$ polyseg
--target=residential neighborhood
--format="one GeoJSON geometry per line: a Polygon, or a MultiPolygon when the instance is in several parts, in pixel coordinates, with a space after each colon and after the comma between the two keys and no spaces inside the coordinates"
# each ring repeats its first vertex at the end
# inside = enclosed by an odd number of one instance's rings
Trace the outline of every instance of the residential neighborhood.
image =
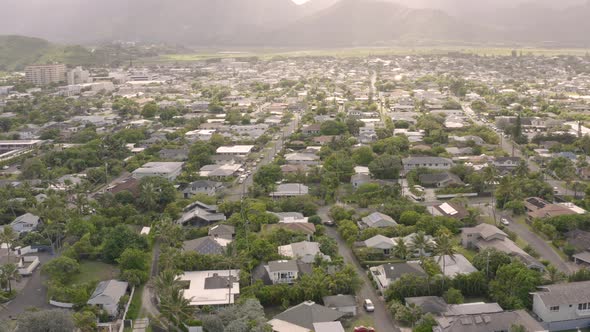
{"type": "Polygon", "coordinates": [[[587,331],[590,327],[590,129],[590,58],[586,56],[541,56],[524,53],[507,55],[482,55],[458,52],[335,56],[249,56],[225,54],[193,61],[132,62],[106,66],[57,63],[27,66],[0,74],[0,300],[0,320],[15,329],[33,309],[71,323],[64,331],[237,331],[300,332],[428,331],[439,332],[486,331],[587,331]]]}

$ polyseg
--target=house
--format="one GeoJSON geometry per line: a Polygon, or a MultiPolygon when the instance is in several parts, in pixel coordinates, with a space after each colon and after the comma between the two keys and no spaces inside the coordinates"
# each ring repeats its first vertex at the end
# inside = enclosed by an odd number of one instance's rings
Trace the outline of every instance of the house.
{"type": "Polygon", "coordinates": [[[203,177],[207,177],[217,179],[226,179],[235,176],[242,166],[242,164],[230,163],[228,164],[218,164],[206,165],[200,168],[199,172],[199,176],[203,177]]]}
{"type": "Polygon", "coordinates": [[[282,284],[292,284],[301,276],[307,274],[311,274],[313,270],[312,264],[302,262],[298,260],[278,260],[260,264],[254,268],[251,274],[253,280],[261,280],[265,285],[282,284]]]}
{"type": "Polygon", "coordinates": [[[539,269],[543,270],[544,266],[534,258],[516,245],[513,241],[508,238],[508,235],[493,225],[483,223],[473,227],[467,228],[463,228],[461,233],[462,245],[467,248],[473,248],[479,250],[483,250],[487,248],[492,248],[516,257],[519,259],[530,268],[539,269]]]}
{"type": "Polygon", "coordinates": [[[219,224],[210,228],[208,232],[208,235],[213,237],[217,239],[222,239],[227,241],[231,241],[234,239],[235,235],[235,227],[230,225],[219,224]]]}
{"type": "MultiPolygon", "coordinates": [[[[391,238],[394,243],[396,247],[399,241],[403,241],[406,247],[410,249],[414,247],[414,244],[418,235],[417,233],[412,233],[404,237],[391,238]]],[[[430,256],[430,250],[426,249],[417,249],[409,253],[416,257],[425,256],[430,256]]],[[[436,244],[433,236],[429,235],[424,235],[424,241],[428,244],[430,248],[434,248],[436,244]]]]}
{"type": "Polygon", "coordinates": [[[41,223],[41,218],[33,214],[29,213],[26,213],[14,219],[10,224],[10,227],[18,234],[24,234],[30,232],[35,231],[41,223]]]}
{"type": "Polygon", "coordinates": [[[224,155],[230,155],[245,156],[252,152],[254,145],[236,145],[232,146],[223,146],[219,147],[216,151],[217,154],[224,155]]]}
{"type": "Polygon", "coordinates": [[[207,236],[195,239],[186,241],[183,242],[183,251],[188,252],[196,252],[203,255],[224,255],[225,250],[223,245],[217,241],[217,239],[211,236],[207,236]]]}
{"type": "Polygon", "coordinates": [[[552,204],[541,198],[535,197],[530,197],[525,199],[525,208],[527,212],[527,217],[531,220],[537,218],[547,218],[559,216],[563,215],[584,214],[587,212],[585,210],[577,206],[572,203],[567,203],[552,204]]]}
{"type": "Polygon", "coordinates": [[[406,173],[414,169],[423,168],[433,169],[438,170],[449,170],[453,165],[453,161],[447,158],[435,157],[430,157],[427,156],[423,157],[415,157],[403,158],[402,162],[404,170],[406,173]]]}
{"type": "Polygon", "coordinates": [[[306,174],[310,168],[306,165],[297,165],[285,164],[287,165],[282,165],[280,166],[281,170],[282,173],[286,175],[289,174],[306,174]]]}
{"type": "Polygon", "coordinates": [[[312,140],[315,143],[323,146],[324,145],[329,143],[334,142],[340,139],[340,136],[338,135],[323,135],[325,136],[321,136],[313,137],[312,140]]]}
{"type": "Polygon", "coordinates": [[[341,322],[337,321],[333,322],[321,322],[315,323],[313,324],[314,332],[345,332],[344,328],[341,322]]]}
{"type": "Polygon", "coordinates": [[[540,286],[538,291],[533,293],[533,311],[543,322],[549,331],[554,331],[567,330],[590,326],[590,281],[583,281],[579,282],[575,282],[540,286]]]}
{"type": "Polygon", "coordinates": [[[308,217],[303,217],[305,216],[301,213],[297,212],[271,212],[271,213],[279,218],[279,223],[307,223],[308,221],[308,217]]]}
{"type": "Polygon", "coordinates": [[[315,303],[311,301],[307,301],[290,308],[279,314],[267,323],[271,325],[274,332],[308,332],[314,330],[314,323],[329,322],[337,321],[338,320],[345,316],[345,314],[341,312],[315,303]]]}
{"type": "Polygon", "coordinates": [[[290,197],[306,195],[308,194],[309,190],[307,186],[303,184],[295,183],[286,183],[278,185],[275,191],[270,193],[269,196],[275,198],[286,197],[290,197]]]}
{"type": "Polygon", "coordinates": [[[331,261],[330,256],[322,254],[320,250],[320,243],[314,242],[302,241],[278,247],[278,251],[279,255],[286,257],[293,258],[300,260],[305,263],[313,263],[317,256],[326,261],[331,261]]]}
{"type": "Polygon", "coordinates": [[[187,286],[183,291],[183,297],[190,302],[190,306],[214,306],[229,305],[234,304],[240,293],[240,287],[239,280],[240,270],[221,270],[195,271],[185,272],[180,276],[180,280],[186,282],[187,286]]]}
{"type": "Polygon", "coordinates": [[[320,157],[317,155],[310,153],[289,153],[284,156],[287,163],[287,164],[298,165],[318,165],[320,157]]]}
{"type": "Polygon", "coordinates": [[[364,184],[369,183],[371,180],[370,176],[367,174],[359,173],[361,174],[355,174],[351,176],[351,183],[353,187],[353,188],[357,189],[364,184]]]}
{"type": "Polygon", "coordinates": [[[518,310],[514,311],[506,311],[491,313],[466,315],[437,318],[438,325],[432,328],[432,332],[488,332],[511,331],[514,326],[522,326],[526,332],[541,332],[548,331],[524,310],[518,310]]]}
{"type": "Polygon", "coordinates": [[[521,162],[522,159],[518,157],[498,157],[493,160],[493,164],[495,168],[512,169],[518,167],[521,162]]]}
{"type": "Polygon", "coordinates": [[[469,216],[469,212],[462,206],[458,204],[451,202],[446,202],[432,206],[429,210],[433,216],[441,216],[453,218],[459,220],[461,220],[469,216]]]}
{"type": "Polygon", "coordinates": [[[365,247],[366,247],[384,254],[385,255],[390,255],[392,250],[395,246],[395,242],[391,238],[378,234],[362,242],[365,247]]]}
{"type": "Polygon", "coordinates": [[[184,163],[182,162],[148,162],[141,167],[133,171],[132,174],[134,178],[139,179],[146,177],[161,177],[166,179],[170,181],[174,181],[180,174],[182,170],[184,163]]]}
{"type": "Polygon", "coordinates": [[[428,187],[445,188],[451,186],[463,186],[464,184],[462,180],[457,176],[449,172],[439,172],[441,173],[436,173],[422,174],[419,176],[419,180],[422,185],[428,187]]]}
{"type": "Polygon", "coordinates": [[[110,317],[116,317],[119,313],[119,300],[126,294],[128,287],[128,283],[126,282],[115,280],[107,280],[99,283],[87,303],[89,305],[97,306],[101,309],[107,312],[110,317]]]}
{"type": "Polygon", "coordinates": [[[359,222],[359,227],[363,229],[366,228],[375,228],[390,227],[394,227],[398,225],[393,218],[389,216],[379,212],[375,212],[363,218],[359,222]]]}
{"type": "Polygon", "coordinates": [[[302,129],[302,133],[305,135],[315,135],[320,134],[321,128],[321,124],[310,124],[312,125],[304,126],[302,129]]]}
{"type": "Polygon", "coordinates": [[[307,274],[311,274],[313,268],[311,263],[306,263],[297,259],[292,260],[283,260],[273,261],[269,262],[265,268],[267,271],[272,284],[288,283],[291,284],[296,280],[302,275],[307,274]]]}
{"type": "Polygon", "coordinates": [[[195,195],[200,194],[204,194],[210,196],[214,196],[220,188],[222,188],[223,184],[219,182],[206,180],[198,180],[188,184],[186,188],[182,192],[184,198],[189,198],[195,195]]]}
{"type": "Polygon", "coordinates": [[[426,276],[426,272],[422,268],[418,262],[409,261],[402,263],[390,263],[372,267],[370,268],[370,272],[372,277],[375,281],[380,292],[382,292],[389,287],[390,284],[399,279],[404,275],[408,274],[416,276],[426,276]]]}
{"type": "Polygon", "coordinates": [[[451,257],[447,255],[443,256],[433,256],[434,261],[438,264],[441,269],[446,277],[453,278],[459,275],[468,274],[479,271],[462,255],[460,254],[456,254],[451,257]]]}
{"type": "Polygon", "coordinates": [[[409,297],[404,299],[406,306],[413,305],[420,308],[424,314],[429,313],[437,316],[442,314],[447,311],[448,305],[445,300],[441,297],[435,296],[422,296],[420,297],[409,297]]]}
{"type": "MultiPolygon", "coordinates": [[[[31,275],[36,268],[40,265],[40,261],[38,256],[30,255],[23,254],[20,247],[18,247],[13,250],[9,248],[5,243],[0,246],[0,267],[7,264],[15,264],[17,268],[19,275],[23,276],[27,276],[31,275]]],[[[30,252],[37,252],[37,250],[33,250],[30,252]]]]}
{"type": "Polygon", "coordinates": [[[167,160],[180,161],[184,161],[188,160],[188,153],[189,155],[188,149],[184,148],[185,149],[164,149],[160,150],[159,155],[161,159],[167,160]]]}
{"type": "Polygon", "coordinates": [[[276,229],[286,229],[292,231],[301,233],[306,235],[308,242],[316,231],[315,225],[312,223],[279,223],[277,224],[268,224],[262,225],[262,229],[265,231],[271,232],[276,229]]]}
{"type": "Polygon", "coordinates": [[[356,298],[352,295],[346,295],[338,294],[340,295],[328,296],[323,297],[323,302],[325,306],[338,311],[344,313],[349,316],[356,316],[358,307],[357,305],[356,298]]]}
{"type": "Polygon", "coordinates": [[[128,178],[123,180],[123,181],[116,184],[112,186],[107,187],[106,191],[107,191],[115,195],[120,192],[126,191],[130,193],[135,197],[138,197],[140,192],[140,184],[139,180],[133,177],[128,178]]]}
{"type": "Polygon", "coordinates": [[[198,225],[208,225],[208,224],[220,221],[225,221],[226,219],[225,215],[217,211],[217,206],[207,205],[197,201],[191,204],[184,208],[182,216],[177,220],[177,223],[183,225],[189,224],[198,225]]]}

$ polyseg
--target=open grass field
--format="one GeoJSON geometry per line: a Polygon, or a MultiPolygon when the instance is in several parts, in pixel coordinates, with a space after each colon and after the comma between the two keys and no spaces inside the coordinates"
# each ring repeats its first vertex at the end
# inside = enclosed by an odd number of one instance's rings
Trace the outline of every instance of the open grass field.
{"type": "Polygon", "coordinates": [[[449,46],[447,47],[440,47],[391,47],[326,49],[304,50],[282,49],[262,49],[252,50],[248,49],[232,51],[212,50],[207,50],[190,54],[174,54],[164,55],[155,58],[143,59],[143,61],[150,62],[193,62],[216,58],[225,58],[258,57],[264,59],[270,59],[274,57],[305,57],[309,56],[320,57],[324,56],[343,57],[357,57],[376,56],[399,55],[438,55],[447,54],[451,52],[457,52],[461,53],[494,56],[510,56],[514,48],[519,54],[543,56],[570,55],[582,56],[588,54],[588,49],[578,48],[579,49],[569,48],[560,49],[546,48],[472,47],[449,46]]]}
{"type": "Polygon", "coordinates": [[[101,281],[107,280],[118,277],[119,273],[118,269],[111,265],[105,263],[92,261],[86,261],[80,263],[80,273],[75,275],[75,277],[72,282],[73,284],[82,283],[92,280],[96,280],[101,281]]]}

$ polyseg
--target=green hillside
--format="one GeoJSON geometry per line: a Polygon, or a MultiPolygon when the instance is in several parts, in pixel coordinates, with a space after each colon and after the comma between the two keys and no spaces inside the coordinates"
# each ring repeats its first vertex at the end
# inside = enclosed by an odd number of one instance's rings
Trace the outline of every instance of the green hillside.
{"type": "Polygon", "coordinates": [[[43,39],[12,35],[4,36],[0,36],[0,71],[8,71],[21,70],[27,65],[32,64],[58,62],[70,65],[82,65],[95,64],[99,62],[96,56],[85,48],[81,46],[63,46],[50,43],[43,39]]]}

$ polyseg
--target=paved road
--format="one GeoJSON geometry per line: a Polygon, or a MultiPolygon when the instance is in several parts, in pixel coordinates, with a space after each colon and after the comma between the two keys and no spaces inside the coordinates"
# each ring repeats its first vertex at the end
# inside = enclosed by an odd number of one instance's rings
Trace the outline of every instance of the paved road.
{"type": "Polygon", "coordinates": [[[297,130],[299,122],[299,115],[294,113],[294,120],[276,134],[279,135],[279,139],[271,142],[271,146],[261,151],[262,159],[252,171],[252,174],[246,178],[242,184],[237,183],[233,186],[227,189],[225,193],[225,198],[230,201],[237,201],[247,194],[249,189],[253,184],[253,176],[259,168],[272,162],[276,154],[282,150],[284,144],[284,140],[297,130]]]}
{"type": "Polygon", "coordinates": [[[569,274],[577,270],[577,267],[573,264],[562,259],[551,246],[536,234],[529,230],[527,226],[515,222],[507,217],[505,217],[511,221],[508,229],[515,233],[535,250],[540,256],[542,258],[547,260],[559,270],[564,273],[569,274]]]}
{"type": "Polygon", "coordinates": [[[44,263],[56,257],[46,253],[37,253],[41,263],[39,267],[34,271],[32,275],[28,277],[24,277],[26,284],[22,290],[17,295],[15,299],[3,305],[0,314],[0,319],[13,319],[30,308],[45,309],[55,308],[49,305],[47,295],[47,289],[43,284],[46,278],[42,276],[40,270],[44,263]]]}
{"type": "MultiPolygon", "coordinates": [[[[345,262],[354,265],[357,270],[359,275],[362,279],[363,283],[361,290],[357,293],[357,297],[362,301],[364,299],[371,299],[375,307],[375,312],[371,314],[374,320],[374,328],[379,332],[385,331],[390,332],[396,332],[400,331],[394,322],[386,307],[385,303],[374,288],[368,278],[366,271],[362,268],[353,254],[352,251],[338,233],[335,227],[326,227],[326,231],[327,235],[335,239],[338,245],[338,249],[339,253],[343,258],[345,262]]],[[[319,208],[318,215],[324,220],[328,220],[329,206],[328,207],[319,208]]]]}

